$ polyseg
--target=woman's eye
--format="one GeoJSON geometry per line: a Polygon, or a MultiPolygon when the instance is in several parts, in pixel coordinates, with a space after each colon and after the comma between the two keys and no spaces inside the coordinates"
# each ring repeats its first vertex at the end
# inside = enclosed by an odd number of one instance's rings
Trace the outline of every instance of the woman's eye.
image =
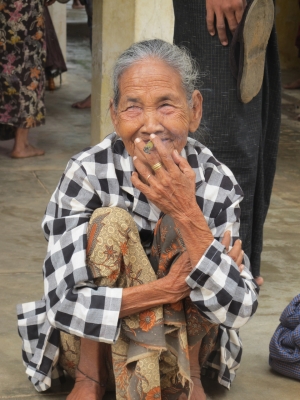
{"type": "Polygon", "coordinates": [[[136,111],[140,109],[141,108],[135,105],[133,105],[128,107],[127,106],[126,111],[128,110],[132,110],[131,111],[133,110],[136,111]]]}
{"type": "Polygon", "coordinates": [[[167,103],[165,103],[160,106],[160,107],[163,113],[164,112],[169,112],[173,111],[173,106],[167,103]]]}

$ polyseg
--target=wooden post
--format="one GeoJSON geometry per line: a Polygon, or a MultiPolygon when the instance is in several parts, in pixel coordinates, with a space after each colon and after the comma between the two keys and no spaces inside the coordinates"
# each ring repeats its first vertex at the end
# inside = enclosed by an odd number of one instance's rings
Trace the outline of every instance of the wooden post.
{"type": "Polygon", "coordinates": [[[93,37],[92,60],[92,106],[91,143],[96,144],[113,131],[108,109],[112,92],[111,87],[111,74],[114,63],[119,55],[134,42],[147,39],[156,38],[160,38],[172,43],[173,37],[174,18],[173,11],[172,0],[93,0],[93,37]]]}

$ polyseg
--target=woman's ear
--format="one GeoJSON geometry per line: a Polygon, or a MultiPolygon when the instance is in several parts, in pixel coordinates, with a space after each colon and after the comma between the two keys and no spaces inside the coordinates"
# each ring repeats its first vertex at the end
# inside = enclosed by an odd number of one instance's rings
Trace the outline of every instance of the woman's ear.
{"type": "Polygon", "coordinates": [[[189,130],[191,133],[195,132],[198,128],[200,124],[202,116],[202,107],[203,99],[201,93],[197,90],[195,90],[192,95],[192,106],[190,110],[190,121],[189,130]]]}
{"type": "Polygon", "coordinates": [[[117,120],[117,112],[114,105],[113,99],[111,98],[109,103],[109,107],[111,119],[114,126],[115,131],[116,130],[117,120]]]}

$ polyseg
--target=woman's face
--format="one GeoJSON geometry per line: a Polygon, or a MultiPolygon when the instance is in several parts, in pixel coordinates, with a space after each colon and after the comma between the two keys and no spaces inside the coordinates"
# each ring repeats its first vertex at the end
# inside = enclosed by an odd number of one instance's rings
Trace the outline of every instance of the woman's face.
{"type": "Polygon", "coordinates": [[[132,156],[134,153],[134,139],[139,138],[146,143],[150,140],[149,137],[152,132],[158,135],[170,152],[175,149],[180,152],[185,145],[187,140],[188,133],[193,132],[198,128],[202,114],[202,97],[199,91],[194,91],[193,96],[193,105],[189,106],[187,101],[185,92],[182,86],[180,75],[172,68],[160,60],[152,58],[148,58],[132,66],[124,72],[120,79],[119,86],[120,94],[119,103],[116,110],[111,102],[111,116],[116,132],[122,139],[128,152],[132,156]]]}

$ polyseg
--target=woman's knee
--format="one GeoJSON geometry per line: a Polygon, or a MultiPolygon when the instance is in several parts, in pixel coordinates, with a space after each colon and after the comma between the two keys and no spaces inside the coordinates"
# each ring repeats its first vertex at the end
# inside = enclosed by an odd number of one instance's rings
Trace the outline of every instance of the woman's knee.
{"type": "Polygon", "coordinates": [[[117,207],[102,207],[95,210],[91,216],[89,224],[90,226],[94,224],[100,225],[107,224],[125,229],[129,227],[131,228],[136,227],[136,225],[132,217],[129,212],[121,208],[117,207]]]}

